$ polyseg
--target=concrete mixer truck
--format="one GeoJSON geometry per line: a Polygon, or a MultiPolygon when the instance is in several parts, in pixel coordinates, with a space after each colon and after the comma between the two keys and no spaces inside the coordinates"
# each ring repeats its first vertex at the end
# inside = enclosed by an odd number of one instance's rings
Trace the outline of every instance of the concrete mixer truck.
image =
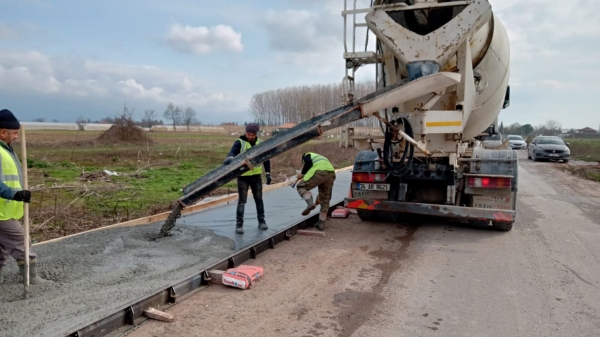
{"type": "MultiPolygon", "coordinates": [[[[413,213],[449,217],[461,217],[467,219],[472,225],[486,227],[490,225],[499,230],[510,230],[514,221],[518,176],[517,153],[508,147],[497,146],[486,148],[481,141],[486,134],[492,133],[500,111],[509,105],[509,45],[506,30],[486,0],[465,1],[375,0],[369,8],[357,9],[356,2],[351,10],[346,0],[343,16],[365,13],[366,26],[376,37],[376,52],[356,52],[355,46],[344,54],[347,67],[348,96],[352,97],[353,73],[363,64],[376,63],[378,89],[401,83],[408,83],[428,75],[437,74],[460,75],[459,83],[437,92],[428,92],[418,98],[387,106],[376,114],[385,126],[385,138],[381,147],[360,152],[356,159],[353,172],[352,197],[346,200],[346,207],[357,209],[361,219],[371,219],[384,213],[413,213]]],[[[352,30],[355,35],[357,25],[354,17],[352,30]]]]}
{"type": "Polygon", "coordinates": [[[183,194],[158,236],[168,235],[182,209],[194,203],[211,191],[267,160],[320,135],[324,132],[366,118],[375,118],[381,123],[384,133],[383,143],[367,142],[368,147],[358,153],[354,164],[349,195],[344,202],[346,207],[356,209],[361,220],[369,220],[386,215],[395,219],[402,213],[426,215],[467,220],[471,225],[506,231],[511,230],[515,219],[518,171],[517,153],[509,148],[483,146],[482,139],[492,133],[500,111],[509,105],[509,47],[506,31],[487,0],[374,0],[368,8],[356,8],[357,0],[353,0],[353,7],[349,9],[348,0],[344,0],[344,34],[346,38],[348,16],[352,15],[352,51],[345,42],[346,86],[347,91],[341,107],[314,117],[285,132],[276,135],[238,156],[228,166],[221,166],[183,188],[183,194]],[[364,97],[354,99],[354,73],[364,64],[376,65],[377,91],[364,97]],[[356,51],[356,30],[359,26],[366,28],[376,36],[376,51],[356,51]],[[365,22],[356,22],[357,15],[364,15],[365,22]]]}

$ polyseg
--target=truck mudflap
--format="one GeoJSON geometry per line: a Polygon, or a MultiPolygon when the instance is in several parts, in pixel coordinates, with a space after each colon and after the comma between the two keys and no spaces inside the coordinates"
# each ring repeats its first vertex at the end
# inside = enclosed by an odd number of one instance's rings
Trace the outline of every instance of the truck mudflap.
{"type": "Polygon", "coordinates": [[[514,223],[516,213],[514,210],[494,209],[489,209],[448,205],[441,205],[403,202],[380,200],[374,200],[345,198],[344,202],[345,208],[389,212],[415,214],[448,218],[471,220],[484,220],[514,223]]]}

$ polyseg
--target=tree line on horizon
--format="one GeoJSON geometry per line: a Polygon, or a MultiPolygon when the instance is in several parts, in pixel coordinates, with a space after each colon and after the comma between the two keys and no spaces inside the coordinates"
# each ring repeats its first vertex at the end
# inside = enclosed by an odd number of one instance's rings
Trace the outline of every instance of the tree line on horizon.
{"type": "MultiPolygon", "coordinates": [[[[498,131],[504,135],[519,135],[525,137],[542,135],[543,136],[555,136],[563,133],[562,124],[556,120],[550,119],[544,123],[534,126],[530,124],[526,124],[522,125],[519,123],[514,123],[510,125],[505,127],[503,122],[501,122],[498,131]]],[[[574,133],[576,129],[569,129],[569,133],[574,133]]]]}
{"type": "MultiPolygon", "coordinates": [[[[296,86],[270,90],[254,94],[249,104],[249,108],[254,118],[254,122],[260,125],[282,125],[288,123],[299,123],[315,116],[329,111],[339,107],[346,103],[343,101],[344,87],[342,83],[337,84],[318,84],[307,86],[296,86]]],[[[375,82],[373,81],[355,83],[355,98],[359,98],[375,91],[375,82]]],[[[362,120],[357,125],[365,125],[372,124],[374,121],[362,120]]]]}

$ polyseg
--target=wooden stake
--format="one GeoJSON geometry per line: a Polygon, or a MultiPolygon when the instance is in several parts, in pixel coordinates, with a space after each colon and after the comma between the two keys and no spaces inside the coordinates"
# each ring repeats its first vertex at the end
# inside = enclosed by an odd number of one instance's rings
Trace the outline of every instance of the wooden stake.
{"type": "Polygon", "coordinates": [[[297,234],[302,235],[308,236],[325,237],[326,235],[327,234],[323,231],[307,230],[297,230],[297,234]]]}
{"type": "MultiPolygon", "coordinates": [[[[24,284],[24,292],[23,296],[26,300],[29,296],[29,271],[30,267],[29,262],[30,249],[29,216],[29,203],[24,203],[24,214],[23,223],[25,231],[24,239],[25,259],[25,271],[23,280],[24,284]]],[[[20,133],[21,143],[21,162],[23,178],[23,183],[22,190],[28,190],[27,158],[26,149],[26,142],[25,131],[24,126],[21,125],[20,133]]]]}
{"type": "Polygon", "coordinates": [[[153,319],[170,323],[174,321],[174,316],[171,314],[164,312],[158,310],[153,308],[150,308],[142,313],[149,318],[153,319]]]}
{"type": "Polygon", "coordinates": [[[214,284],[223,284],[222,279],[222,277],[225,272],[226,271],[218,270],[211,270],[210,269],[209,274],[211,278],[211,283],[214,284]]]}

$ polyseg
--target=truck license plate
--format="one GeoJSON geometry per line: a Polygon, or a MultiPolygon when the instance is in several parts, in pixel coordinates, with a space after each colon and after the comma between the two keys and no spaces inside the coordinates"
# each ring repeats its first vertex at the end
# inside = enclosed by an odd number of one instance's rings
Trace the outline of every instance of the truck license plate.
{"type": "Polygon", "coordinates": [[[357,189],[360,190],[365,190],[384,191],[389,191],[390,189],[390,185],[388,184],[383,184],[365,183],[361,183],[357,184],[357,189]]]}
{"type": "Polygon", "coordinates": [[[366,199],[380,199],[387,200],[388,198],[388,192],[384,191],[359,190],[354,189],[353,192],[353,198],[366,199]]]}
{"type": "Polygon", "coordinates": [[[473,196],[473,207],[478,208],[493,209],[497,209],[512,210],[512,195],[504,197],[488,196],[473,196]]]}

